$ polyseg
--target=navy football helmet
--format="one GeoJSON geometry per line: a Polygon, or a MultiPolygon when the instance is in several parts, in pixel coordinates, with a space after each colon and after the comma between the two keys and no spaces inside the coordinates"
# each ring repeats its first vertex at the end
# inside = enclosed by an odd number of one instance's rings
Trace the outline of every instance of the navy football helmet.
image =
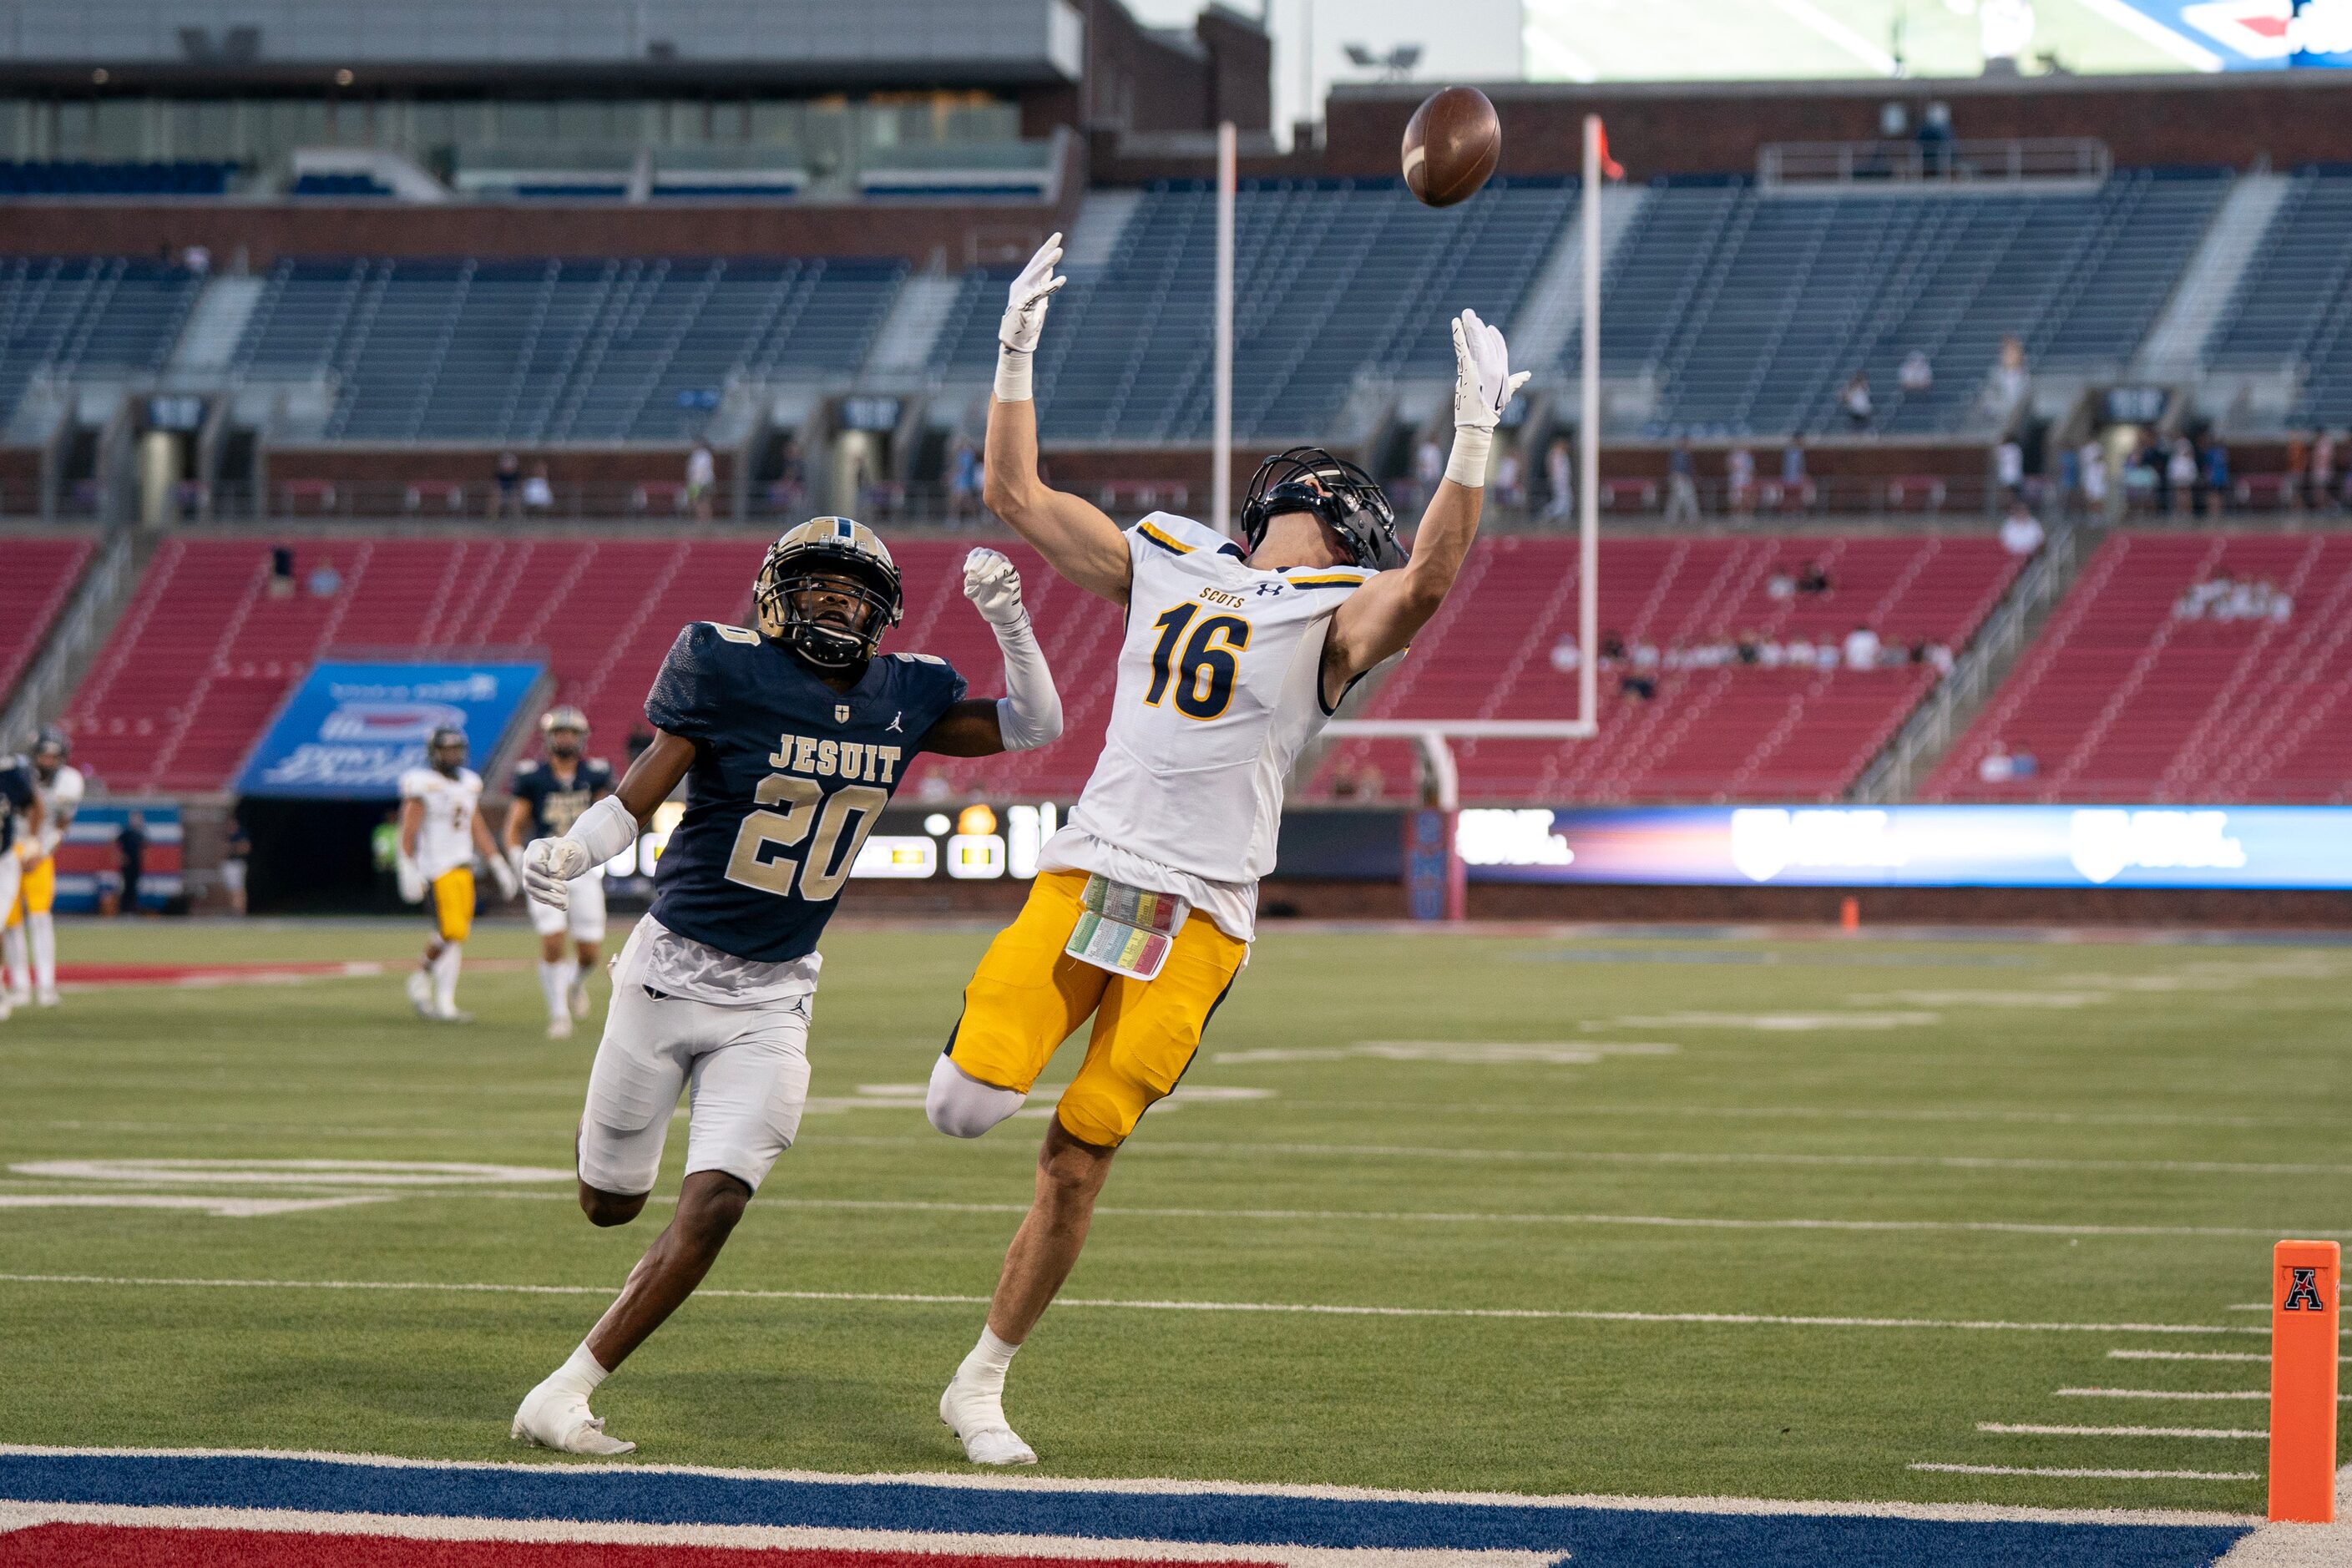
{"type": "Polygon", "coordinates": [[[872,659],[887,629],[898,624],[903,616],[903,593],[899,574],[886,546],[871,530],[849,518],[821,516],[789,530],[770,548],[756,582],[754,602],[756,624],[762,636],[787,647],[812,665],[823,669],[847,669],[872,659]],[[847,626],[819,619],[803,601],[821,594],[846,595],[858,607],[847,626]]]}

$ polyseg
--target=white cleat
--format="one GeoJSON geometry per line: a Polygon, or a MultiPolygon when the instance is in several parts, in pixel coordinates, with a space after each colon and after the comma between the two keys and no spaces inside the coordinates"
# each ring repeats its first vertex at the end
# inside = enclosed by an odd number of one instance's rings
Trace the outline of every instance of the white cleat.
{"type": "Polygon", "coordinates": [[[446,1010],[436,1010],[432,1016],[436,1021],[453,1024],[469,1024],[474,1021],[474,1014],[452,1007],[446,1010]]]}
{"type": "Polygon", "coordinates": [[[418,1016],[429,1020],[436,1019],[437,1014],[429,980],[421,971],[412,971],[405,983],[405,995],[418,1016]]]}
{"type": "MultiPolygon", "coordinates": [[[[12,988],[7,993],[6,1000],[12,1007],[24,1007],[33,1005],[34,995],[29,988],[21,989],[12,988]]],[[[43,1005],[54,1005],[54,994],[43,1005]]]]}
{"type": "Polygon", "coordinates": [[[54,987],[37,992],[35,998],[36,1005],[44,1008],[57,1007],[59,1004],[59,994],[54,987]]]}
{"type": "Polygon", "coordinates": [[[590,1015],[592,1004],[587,984],[583,979],[575,982],[569,992],[569,1007],[573,1017],[585,1020],[590,1015]]]}
{"type": "Polygon", "coordinates": [[[1034,1465],[1038,1459],[1034,1450],[1012,1430],[1003,1413],[1001,1395],[969,1384],[960,1374],[943,1394],[940,1407],[940,1418],[963,1445],[969,1460],[976,1464],[994,1466],[1034,1465]]]}
{"type": "Polygon", "coordinates": [[[585,1397],[573,1391],[542,1383],[524,1397],[510,1426],[510,1437],[536,1447],[579,1454],[610,1457],[632,1453],[637,1446],[605,1434],[604,1419],[591,1413],[585,1397]]]}
{"type": "Polygon", "coordinates": [[[570,1016],[550,1019],[545,1034],[550,1040],[563,1040],[571,1038],[573,1033],[573,1025],[570,1016]]]}

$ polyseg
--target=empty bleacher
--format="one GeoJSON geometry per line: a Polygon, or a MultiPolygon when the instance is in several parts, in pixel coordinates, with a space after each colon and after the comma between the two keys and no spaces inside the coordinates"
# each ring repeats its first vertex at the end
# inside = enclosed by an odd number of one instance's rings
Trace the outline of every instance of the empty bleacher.
{"type": "MultiPolygon", "coordinates": [[[[1324,439],[1360,369],[1398,376],[1451,374],[1450,318],[1466,306],[1506,326],[1566,225],[1576,194],[1559,180],[1499,180],[1469,202],[1440,213],[1420,205],[1396,182],[1272,181],[1244,183],[1236,200],[1235,433],[1245,441],[1324,439]]],[[[1039,352],[1038,389],[1043,437],[1051,440],[1200,441],[1210,428],[1215,216],[1213,192],[1196,182],[1156,184],[1137,205],[1106,268],[1073,268],[1039,352]]],[[[948,365],[982,375],[992,360],[1006,272],[971,273],[941,336],[940,356],[948,365]]]]}
{"type": "Polygon", "coordinates": [[[13,407],[28,380],[41,371],[65,379],[84,372],[152,372],[165,363],[200,288],[194,275],[178,267],[118,258],[17,257],[0,259],[0,409],[13,407]]]}
{"type": "MultiPolygon", "coordinates": [[[[1622,668],[1601,671],[1600,738],[1589,742],[1468,741],[1454,742],[1465,798],[1542,803],[1837,799],[1935,682],[1932,669],[1919,663],[1866,671],[1737,665],[1656,671],[1657,695],[1647,702],[1618,695],[1622,668]]],[[[1990,537],[1794,539],[1721,538],[1604,540],[1600,623],[1629,646],[1671,650],[1748,633],[1761,640],[1836,645],[1859,624],[1893,645],[1935,640],[1958,649],[2005,590],[2016,565],[1990,537]],[[1832,578],[1828,594],[1773,597],[1769,579],[1817,560],[1832,578]]],[[[1550,650],[1576,629],[1576,544],[1572,540],[1505,536],[1481,539],[1441,614],[1357,716],[1381,719],[1573,719],[1577,678],[1552,667],[1550,650]]],[[[1411,794],[1413,755],[1406,742],[1349,739],[1333,746],[1308,793],[1329,795],[1340,768],[1376,767],[1390,799],[1411,794]]]]}
{"type": "Polygon", "coordinates": [[[2352,534],[2135,533],[2112,535],[2094,556],[2024,658],[1926,785],[1924,799],[2094,803],[2341,803],[2352,795],[2352,732],[2342,709],[2352,689],[2352,534]],[[2269,583],[2293,600],[2285,620],[2177,617],[2174,605],[2191,585],[2221,578],[2269,583]],[[2032,774],[1998,783],[1983,780],[1979,769],[1997,742],[2007,753],[2034,758],[2032,774]]]}
{"type": "Polygon", "coordinates": [[[1977,401],[2005,333],[2021,337],[2032,365],[2046,372],[2122,366],[2153,324],[2228,188],[2220,176],[2138,173],[2117,175],[2091,193],[1769,195],[1732,184],[1655,190],[1612,257],[1601,343],[1611,376],[1654,375],[1660,388],[1651,434],[1751,435],[1847,429],[1837,395],[1855,370],[1871,377],[1877,433],[1922,436],[1958,428],[1977,401]],[[1914,347],[1927,353],[1937,378],[1926,395],[1905,395],[1896,373],[1914,347]]]}
{"type": "Polygon", "coordinates": [[[861,363],[906,268],[896,259],[283,260],[271,271],[235,357],[238,372],[289,376],[331,372],[340,389],[325,437],[356,441],[460,440],[499,442],[684,440],[698,431],[730,377],[843,377],[861,363]]]}
{"type": "Polygon", "coordinates": [[[2209,360],[2215,368],[2241,370],[2301,366],[2305,375],[2290,423],[2300,426],[2352,426],[2352,172],[2305,170],[2293,178],[2262,246],[2250,260],[2239,288],[2210,342],[2209,360]]]}
{"type": "Polygon", "coordinates": [[[15,537],[0,542],[0,706],[4,704],[41,648],[53,621],[66,604],[94,547],[88,540],[68,538],[15,537]]]}

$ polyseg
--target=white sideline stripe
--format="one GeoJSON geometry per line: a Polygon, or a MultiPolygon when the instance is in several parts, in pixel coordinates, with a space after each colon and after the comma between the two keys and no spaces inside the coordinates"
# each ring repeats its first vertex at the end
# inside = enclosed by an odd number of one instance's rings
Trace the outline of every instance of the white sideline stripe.
{"type": "MultiPolygon", "coordinates": [[[[2331,1525],[2265,1524],[2238,1542],[2211,1566],[2215,1568],[2336,1568],[2352,1560],[2352,1521],[2331,1525]]],[[[2337,1471],[2337,1513],[2339,1521],[2352,1521],[2352,1464],[2337,1471]]]]}
{"type": "MultiPolygon", "coordinates": [[[[1428,1158],[1479,1163],[1533,1163],[1687,1165],[1708,1166],[1738,1165],[2085,1171],[2261,1175],[2352,1175],[2352,1165],[2163,1160],[2108,1160],[2027,1157],[1696,1152],[1565,1151],[1498,1149],[1476,1146],[1442,1147],[1366,1144],[1216,1142],[1132,1142],[1121,1152],[1223,1155],[1236,1157],[1284,1154],[1385,1158],[1428,1158]]],[[[869,1146],[935,1141],[911,1138],[834,1138],[829,1143],[869,1146]]]]}
{"type": "Polygon", "coordinates": [[[419,1540],[695,1546],[738,1549],[811,1549],[1191,1563],[1278,1563],[1283,1568],[1548,1568],[1569,1554],[1519,1551],[1355,1549],[792,1526],[712,1525],[393,1515],[265,1509],[0,1502],[0,1530],[52,1522],[154,1529],[251,1531],[378,1536],[419,1540]]]}
{"type": "MultiPolygon", "coordinates": [[[[2060,1396],[2154,1399],[2182,1401],[2234,1401],[2268,1400],[2271,1396],[2269,1390],[2234,1391],[2180,1391],[2137,1389],[2090,1388],[2062,1388],[2053,1392],[2060,1396]]],[[[2345,1399],[2352,1399],[2352,1395],[2340,1395],[2345,1399]]]]}
{"type": "MultiPolygon", "coordinates": [[[[1150,1310],[1420,1318],[1440,1318],[2031,1332],[2135,1332],[2200,1335],[2267,1332],[2263,1330],[2199,1324],[2044,1322],[1822,1316],[1721,1312],[1666,1312],[1595,1310],[1419,1307],[1342,1304],[1062,1298],[1055,1304],[1066,1307],[1150,1310]]],[[[132,1287],[364,1290],[610,1297],[613,1287],[464,1282],[258,1279],[0,1273],[0,1283],[83,1285],[132,1287]]],[[[697,1298],[971,1306],[986,1304],[991,1298],[978,1295],[727,1289],[698,1289],[697,1298]]]]}
{"type": "Polygon", "coordinates": [[[2267,1352],[2200,1352],[2127,1349],[2111,1349],[2107,1353],[2109,1359],[2162,1361],[2198,1361],[2269,1363],[2273,1357],[2267,1352]]]}
{"type": "Polygon", "coordinates": [[[0,1209],[59,1208],[117,1208],[201,1211],[220,1217],[255,1217],[385,1202],[385,1195],[362,1194],[301,1199],[253,1199],[146,1194],[103,1193],[100,1194],[0,1194],[0,1209]]]}
{"type": "Polygon", "coordinates": [[[2062,1425],[1986,1423],[1978,1423],[1977,1430],[1990,1434],[2015,1435],[2105,1436],[2135,1436],[2207,1439],[2267,1439],[2267,1429],[2067,1426],[2062,1425]]]}
{"type": "Polygon", "coordinates": [[[1914,1462],[1907,1467],[1910,1470],[1983,1476],[2015,1476],[2065,1479],[2231,1481],[2246,1481],[2263,1479],[2259,1472],[2214,1472],[2186,1470],[2011,1467],[1929,1462],[1914,1462]]]}
{"type": "MultiPolygon", "coordinates": [[[[679,1475],[743,1480],[883,1486],[914,1486],[1043,1494],[1080,1493],[1122,1495],[1265,1497],[1322,1500],[1456,1504],[1756,1517],[1882,1518],[1938,1522],[2002,1522],[2225,1527],[2260,1523],[2259,1515],[2200,1510],[2064,1509],[1981,1504],[1758,1499],[1724,1496],[1649,1497],[1612,1494],[1536,1494],[1404,1490],[1336,1485],[1148,1479],[1054,1478],[972,1471],[851,1474],[680,1465],[588,1463],[562,1465],[562,1474],[679,1475]]],[[[546,1474],[557,1468],[544,1462],[436,1460],[316,1450],[62,1447],[0,1443],[0,1455],[73,1458],[266,1458],[382,1468],[546,1474]]]]}

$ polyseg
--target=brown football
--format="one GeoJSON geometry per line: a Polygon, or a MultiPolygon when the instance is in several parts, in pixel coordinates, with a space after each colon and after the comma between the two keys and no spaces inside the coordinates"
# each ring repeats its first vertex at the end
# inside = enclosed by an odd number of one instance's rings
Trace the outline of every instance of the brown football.
{"type": "Polygon", "coordinates": [[[1434,93],[1418,107],[1406,127],[1402,145],[1402,173],[1408,188],[1417,199],[1433,207],[1446,207],[1463,201],[1479,190],[1496,168],[1500,151],[1500,127],[1496,109],[1483,92],[1470,87],[1450,87],[1434,93]]]}

